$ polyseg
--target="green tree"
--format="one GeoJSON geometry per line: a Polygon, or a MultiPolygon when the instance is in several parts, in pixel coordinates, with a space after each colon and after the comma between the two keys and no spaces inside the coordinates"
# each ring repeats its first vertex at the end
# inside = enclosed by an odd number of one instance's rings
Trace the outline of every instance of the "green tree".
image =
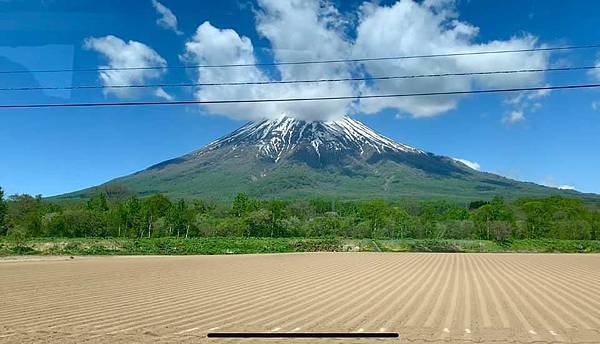
{"type": "Polygon", "coordinates": [[[362,204],[359,210],[358,216],[361,220],[365,221],[370,225],[371,233],[375,232],[379,233],[384,225],[388,223],[388,216],[390,215],[391,211],[389,204],[383,200],[370,200],[372,201],[367,201],[362,204]]]}
{"type": "Polygon", "coordinates": [[[445,222],[445,233],[444,238],[453,239],[472,239],[476,238],[477,231],[474,222],[470,220],[450,220],[445,222]]]}
{"type": "Polygon", "coordinates": [[[273,236],[273,214],[270,210],[264,209],[258,209],[247,214],[244,219],[247,226],[247,236],[254,237],[273,236]]]}
{"type": "Polygon", "coordinates": [[[467,209],[457,204],[451,202],[445,201],[426,201],[421,203],[421,210],[419,216],[426,221],[434,221],[457,220],[465,220],[469,218],[469,214],[467,209]]]}
{"type": "Polygon", "coordinates": [[[0,189],[0,235],[4,235],[6,234],[6,230],[5,221],[7,210],[7,204],[5,199],[4,198],[4,192],[1,186],[0,189]]]}
{"type": "Polygon", "coordinates": [[[409,237],[414,237],[415,222],[413,218],[406,210],[399,207],[393,207],[390,212],[390,217],[393,222],[394,230],[394,237],[401,239],[409,237]]]}
{"type": "Polygon", "coordinates": [[[87,202],[87,208],[88,210],[104,212],[104,211],[108,211],[109,207],[108,206],[107,197],[105,193],[101,192],[96,195],[90,198],[87,202]]]}
{"type": "Polygon", "coordinates": [[[193,208],[188,207],[187,203],[182,199],[181,199],[173,205],[169,210],[167,217],[167,221],[170,227],[170,234],[178,237],[183,236],[188,237],[194,220],[194,215],[193,208]]]}
{"type": "Polygon", "coordinates": [[[469,210],[474,210],[478,209],[483,206],[489,204],[489,202],[487,201],[480,200],[476,201],[473,201],[469,203],[469,210]]]}
{"type": "Polygon", "coordinates": [[[372,229],[372,225],[370,222],[366,221],[362,221],[355,224],[349,229],[349,236],[355,238],[371,238],[373,233],[372,229]]]}
{"type": "Polygon", "coordinates": [[[42,218],[43,212],[41,194],[35,197],[25,194],[20,195],[12,195],[9,198],[6,220],[8,228],[7,233],[8,235],[12,231],[18,231],[24,235],[29,236],[43,236],[42,218]]]}
{"type": "Polygon", "coordinates": [[[588,210],[583,202],[579,199],[569,198],[558,196],[536,199],[523,199],[516,202],[525,215],[525,237],[530,238],[545,238],[572,239],[591,238],[595,237],[594,230],[594,215],[592,211],[588,210]]]}
{"type": "Polygon", "coordinates": [[[141,211],[141,203],[136,196],[132,196],[123,203],[123,207],[121,209],[121,214],[124,227],[127,232],[128,236],[138,237],[142,237],[145,231],[145,228],[143,219],[143,215],[141,211]]]}
{"type": "Polygon", "coordinates": [[[300,220],[306,220],[315,216],[316,212],[314,208],[309,202],[300,200],[301,201],[296,201],[291,203],[286,206],[285,212],[288,217],[294,217],[300,220]]]}
{"type": "Polygon", "coordinates": [[[591,234],[590,236],[592,240],[600,240],[600,210],[592,211],[590,223],[591,221],[591,234]]]}
{"type": "Polygon", "coordinates": [[[222,236],[232,236],[241,237],[247,234],[247,225],[245,220],[241,218],[233,217],[221,219],[206,219],[207,223],[203,224],[203,228],[199,230],[206,233],[207,229],[203,229],[209,227],[213,234],[211,235],[222,236]]]}
{"type": "Polygon", "coordinates": [[[128,236],[127,221],[127,213],[124,204],[120,202],[116,202],[114,206],[109,209],[107,216],[107,225],[111,232],[111,235],[117,237],[128,236]]]}
{"type": "Polygon", "coordinates": [[[198,214],[204,215],[213,210],[214,210],[214,205],[207,202],[203,200],[193,200],[192,204],[192,208],[193,208],[195,213],[198,214]]]}
{"type": "MultiPolygon", "coordinates": [[[[320,216],[314,217],[306,222],[304,230],[307,236],[312,237],[337,236],[343,236],[354,237],[353,226],[350,227],[349,218],[344,218],[335,212],[328,212],[320,216]]],[[[370,227],[368,236],[370,237],[370,227]]]]}
{"type": "Polygon", "coordinates": [[[160,218],[166,216],[168,212],[172,205],[170,200],[165,196],[161,194],[156,194],[146,198],[142,202],[142,207],[141,211],[144,222],[147,228],[147,236],[150,237],[154,234],[153,226],[156,221],[160,218]]]}
{"type": "Polygon", "coordinates": [[[52,212],[45,214],[42,218],[42,225],[46,234],[51,237],[67,237],[69,236],[66,230],[64,215],[60,212],[52,212]]]}
{"type": "Polygon", "coordinates": [[[332,200],[320,199],[313,199],[309,201],[309,203],[311,207],[317,213],[315,214],[321,215],[330,212],[334,212],[336,207],[336,202],[332,200]]]}
{"type": "Polygon", "coordinates": [[[62,215],[64,223],[64,230],[63,235],[71,237],[105,237],[108,235],[108,231],[106,227],[106,218],[102,213],[85,209],[69,209],[64,211],[62,215]]]}
{"type": "Polygon", "coordinates": [[[303,221],[294,215],[289,217],[285,218],[278,221],[278,227],[281,228],[281,236],[286,237],[299,237],[306,236],[306,233],[304,233],[302,225],[303,225],[303,221]]]}
{"type": "Polygon", "coordinates": [[[116,183],[110,183],[94,189],[92,192],[99,193],[104,193],[109,200],[117,202],[122,202],[133,196],[135,196],[135,192],[126,186],[122,184],[116,183]]]}
{"type": "Polygon", "coordinates": [[[512,234],[514,228],[512,223],[507,221],[491,221],[485,224],[489,230],[489,234],[493,240],[500,242],[505,242],[509,239],[512,234]]]}
{"type": "Polygon", "coordinates": [[[507,226],[514,229],[515,223],[515,215],[513,211],[504,201],[501,197],[494,197],[494,199],[488,204],[482,206],[470,215],[478,228],[479,232],[479,239],[490,240],[496,237],[504,237],[505,235],[504,231],[507,226]],[[502,231],[504,232],[496,236],[494,230],[502,231]],[[494,224],[499,221],[503,223],[500,224],[494,224]]]}
{"type": "Polygon", "coordinates": [[[248,195],[245,193],[238,193],[234,199],[233,203],[232,204],[232,212],[235,216],[240,217],[245,214],[248,210],[250,201],[248,195]]]}

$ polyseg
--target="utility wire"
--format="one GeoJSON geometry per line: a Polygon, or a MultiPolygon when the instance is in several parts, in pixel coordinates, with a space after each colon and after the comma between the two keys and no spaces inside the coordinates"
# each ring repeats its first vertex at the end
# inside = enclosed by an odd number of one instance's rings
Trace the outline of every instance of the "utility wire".
{"type": "Polygon", "coordinates": [[[255,99],[223,100],[205,100],[167,101],[118,102],[80,103],[18,104],[6,104],[0,105],[0,109],[37,108],[87,107],[139,106],[174,105],[189,105],[198,104],[202,105],[223,104],[256,103],[281,102],[317,101],[336,100],[353,100],[358,99],[391,98],[423,96],[457,95],[480,94],[514,92],[552,90],[578,89],[599,88],[600,84],[577,84],[575,85],[563,85],[534,87],[473,90],[438,92],[412,93],[394,94],[372,95],[341,96],[323,97],[291,98],[255,99]]]}
{"type": "Polygon", "coordinates": [[[384,80],[407,79],[458,76],[490,75],[503,74],[532,73],[562,71],[572,71],[600,69],[600,65],[596,66],[568,67],[529,69],[494,71],[472,72],[444,73],[391,76],[369,77],[358,77],[342,78],[320,79],[288,80],[233,82],[197,83],[167,83],[151,84],[129,85],[89,85],[67,86],[54,86],[16,87],[0,88],[0,91],[26,91],[49,90],[70,90],[93,89],[126,89],[130,88],[179,87],[230,86],[253,85],[286,84],[309,83],[339,82],[356,81],[369,81],[384,80]]]}
{"type": "Polygon", "coordinates": [[[450,57],[495,54],[516,53],[554,51],[589,49],[600,48],[600,44],[591,44],[587,45],[582,45],[551,47],[543,47],[523,49],[498,50],[444,53],[434,54],[412,55],[381,57],[340,59],[295,61],[260,63],[217,64],[202,64],[190,65],[168,66],[113,67],[88,68],[76,69],[51,69],[29,70],[0,70],[0,74],[44,73],[81,72],[114,71],[137,70],[168,69],[212,68],[246,67],[255,66],[301,65],[320,64],[361,62],[394,60],[427,58],[450,57]]]}

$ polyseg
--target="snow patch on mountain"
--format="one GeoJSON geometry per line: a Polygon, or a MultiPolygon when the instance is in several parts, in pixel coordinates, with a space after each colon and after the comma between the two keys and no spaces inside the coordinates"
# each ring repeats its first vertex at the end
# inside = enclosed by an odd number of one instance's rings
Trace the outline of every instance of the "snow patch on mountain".
{"type": "Polygon", "coordinates": [[[336,121],[305,121],[283,116],[277,119],[254,122],[249,123],[230,134],[213,142],[200,152],[209,151],[227,146],[234,150],[251,145],[257,147],[257,156],[269,157],[277,162],[287,153],[292,151],[298,147],[306,145],[312,148],[318,156],[327,151],[357,151],[362,155],[367,149],[378,153],[393,152],[424,154],[424,151],[399,143],[377,133],[360,122],[346,116],[336,121]]]}

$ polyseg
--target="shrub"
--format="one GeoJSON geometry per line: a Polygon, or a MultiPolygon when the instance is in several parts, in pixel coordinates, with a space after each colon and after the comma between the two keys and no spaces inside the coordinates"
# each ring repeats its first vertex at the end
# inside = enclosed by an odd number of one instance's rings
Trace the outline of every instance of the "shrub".
{"type": "Polygon", "coordinates": [[[462,252],[460,245],[450,241],[430,239],[424,240],[416,240],[410,244],[411,249],[418,252],[462,252]]]}
{"type": "Polygon", "coordinates": [[[498,242],[506,242],[510,237],[513,231],[513,228],[510,222],[504,221],[492,221],[487,223],[488,227],[493,239],[498,242]]]}
{"type": "Polygon", "coordinates": [[[292,250],[296,252],[312,252],[325,251],[329,252],[336,251],[342,251],[343,247],[342,243],[338,240],[334,239],[329,239],[325,240],[299,240],[292,243],[292,250]]]}

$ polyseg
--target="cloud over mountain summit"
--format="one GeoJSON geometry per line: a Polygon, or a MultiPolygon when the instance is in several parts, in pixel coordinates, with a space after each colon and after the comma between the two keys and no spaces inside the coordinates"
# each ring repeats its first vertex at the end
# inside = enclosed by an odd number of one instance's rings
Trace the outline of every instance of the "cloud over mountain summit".
{"type": "MultiPolygon", "coordinates": [[[[519,69],[543,69],[549,66],[549,53],[543,51],[428,58],[413,58],[333,63],[277,64],[283,62],[338,60],[505,50],[518,50],[543,47],[535,36],[523,32],[505,40],[480,41],[478,27],[461,19],[453,1],[431,0],[421,2],[401,0],[389,5],[368,2],[342,13],[328,0],[258,0],[257,7],[254,11],[256,33],[269,43],[269,47],[258,55],[253,40],[234,30],[204,21],[186,41],[180,58],[183,63],[191,65],[213,65],[242,64],[246,66],[222,68],[199,67],[190,74],[196,83],[202,84],[332,79],[354,79],[346,81],[310,83],[286,83],[242,85],[206,85],[195,88],[191,96],[200,101],[338,97],[438,92],[467,91],[480,88],[503,88],[541,86],[545,85],[544,73],[500,74],[360,80],[364,78],[437,74],[500,71],[519,69]]],[[[334,120],[357,112],[371,114],[387,109],[416,117],[436,116],[456,108],[464,95],[446,95],[314,101],[215,104],[203,106],[207,112],[248,120],[256,120],[288,116],[303,120],[334,120]]],[[[126,42],[116,36],[86,39],[84,46],[105,56],[109,68],[167,66],[166,61],[150,47],[136,41],[126,42]]],[[[167,73],[166,69],[142,69],[126,71],[111,70],[99,72],[104,85],[131,85],[161,78],[167,73]]],[[[526,111],[532,112],[541,106],[538,93],[521,93],[506,98],[510,110],[503,121],[518,112],[524,120],[526,111]]],[[[161,15],[159,25],[178,32],[176,16],[156,0],[152,3],[161,15]]],[[[104,90],[120,98],[130,98],[136,95],[135,91],[124,88],[104,90]]],[[[164,89],[156,88],[152,95],[165,99],[174,99],[164,89]]]]}
{"type": "MultiPolygon", "coordinates": [[[[420,3],[410,0],[401,0],[390,6],[366,3],[360,6],[356,13],[341,13],[327,1],[259,0],[255,15],[257,32],[270,42],[274,62],[363,58],[499,50],[526,49],[541,46],[535,36],[524,34],[505,40],[478,42],[479,28],[460,19],[452,1],[427,1],[420,3]]],[[[542,52],[528,52],[421,59],[405,59],[351,63],[264,66],[250,66],[230,68],[198,68],[196,76],[198,82],[225,82],[340,78],[504,70],[527,68],[544,68],[548,66],[549,54],[542,52]]],[[[505,75],[468,76],[329,83],[253,85],[235,86],[208,86],[199,88],[195,94],[198,100],[221,99],[293,98],[315,97],[470,90],[479,87],[524,87],[543,84],[545,75],[538,73],[505,75]]],[[[332,120],[353,112],[374,113],[387,108],[416,117],[435,116],[455,108],[462,96],[435,96],[374,99],[252,104],[223,104],[206,106],[209,112],[245,119],[275,118],[284,115],[306,120],[332,120]]],[[[189,63],[206,64],[253,64],[258,62],[252,40],[231,29],[219,28],[207,21],[199,26],[191,39],[187,42],[182,59],[189,63]]]]}

